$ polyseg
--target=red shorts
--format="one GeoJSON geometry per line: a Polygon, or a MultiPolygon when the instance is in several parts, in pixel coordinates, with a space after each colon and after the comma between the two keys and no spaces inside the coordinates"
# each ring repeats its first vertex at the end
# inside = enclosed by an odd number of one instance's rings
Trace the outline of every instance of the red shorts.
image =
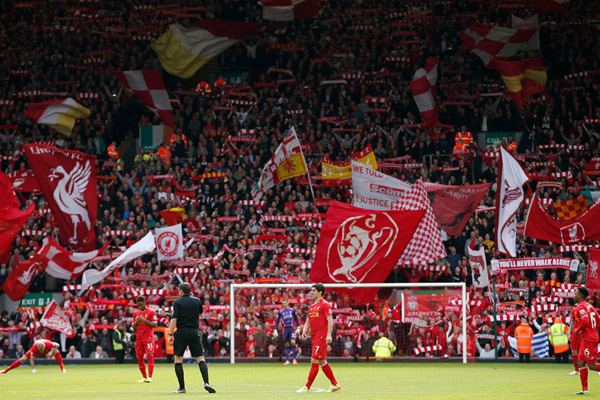
{"type": "Polygon", "coordinates": [[[135,347],[137,356],[142,356],[145,354],[153,354],[154,352],[154,343],[153,339],[137,339],[135,347]]]}
{"type": "Polygon", "coordinates": [[[36,346],[28,351],[23,355],[29,359],[38,357],[41,354],[37,348],[37,346],[36,346]]]}
{"type": "Polygon", "coordinates": [[[571,349],[573,354],[578,354],[578,350],[581,342],[580,335],[579,335],[576,334],[571,336],[571,349]]]}
{"type": "Polygon", "coordinates": [[[580,340],[579,346],[578,359],[583,361],[587,364],[593,364],[597,362],[598,352],[597,348],[598,346],[598,342],[592,341],[580,340]]]}
{"type": "Polygon", "coordinates": [[[312,345],[312,353],[311,357],[314,359],[321,360],[325,360],[327,356],[327,344],[324,338],[313,338],[312,345]]]}

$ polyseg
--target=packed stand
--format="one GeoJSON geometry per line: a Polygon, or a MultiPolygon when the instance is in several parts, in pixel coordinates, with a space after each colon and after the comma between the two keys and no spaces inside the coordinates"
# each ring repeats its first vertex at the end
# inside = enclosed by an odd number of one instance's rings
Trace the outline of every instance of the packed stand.
{"type": "MultiPolygon", "coordinates": [[[[595,31],[585,22],[590,9],[598,10],[598,1],[570,5],[568,14],[541,16],[542,56],[548,72],[545,100],[528,103],[521,113],[506,96],[481,96],[503,89],[500,77],[464,48],[458,36],[473,18],[507,25],[511,11],[526,16],[527,10],[489,7],[487,2],[387,1],[362,12],[360,2],[325,1],[317,18],[269,27],[263,36],[240,42],[217,58],[219,64],[233,72],[248,72],[247,81],[237,85],[202,86],[198,92],[186,81],[163,74],[174,106],[176,133],[172,141],[164,144],[172,156],[139,154],[129,169],[109,165],[108,145],[118,145],[127,134],[137,135],[139,125],[160,125],[160,121],[135,98],[123,90],[111,70],[162,69],[147,39],[137,40],[137,36],[156,37],[178,18],[162,12],[157,1],[150,10],[136,8],[133,1],[37,4],[23,7],[12,1],[1,4],[2,35],[0,72],[6,77],[2,86],[0,149],[3,173],[29,169],[20,144],[41,141],[97,156],[99,209],[96,224],[97,248],[111,242],[109,254],[143,237],[149,229],[166,225],[159,212],[181,206],[186,214],[185,226],[194,241],[185,254],[203,267],[197,275],[182,273],[177,276],[192,283],[194,293],[206,302],[203,342],[210,356],[229,356],[229,282],[309,282],[308,266],[320,234],[317,228],[309,230],[291,229],[285,221],[260,222],[264,217],[327,212],[326,202],[314,202],[305,177],[286,182],[265,193],[264,207],[248,201],[262,169],[289,127],[295,125],[313,176],[319,176],[322,154],[338,162],[371,144],[378,161],[410,155],[418,167],[383,171],[413,184],[417,179],[450,185],[495,182],[480,207],[493,207],[498,166],[495,158],[473,145],[475,159],[453,154],[457,132],[524,132],[516,152],[533,155],[541,144],[583,145],[583,149],[553,149],[554,164],[540,168],[525,160],[526,170],[544,175],[571,170],[573,179],[561,178],[568,190],[558,193],[547,190],[543,196],[566,200],[598,186],[584,171],[586,163],[599,154],[597,125],[580,122],[599,117],[595,76],[564,79],[566,74],[597,69],[595,31]],[[93,111],[89,119],[80,120],[69,138],[22,116],[26,103],[60,96],[63,91],[93,111]],[[440,61],[437,100],[442,127],[429,130],[416,127],[421,118],[408,86],[414,72],[430,55],[440,61]],[[221,94],[234,87],[248,94],[251,103],[225,112],[221,94]],[[256,129],[254,144],[225,140],[242,129],[256,129]],[[415,43],[401,43],[393,26],[414,32],[415,43]],[[285,239],[254,243],[259,235],[285,235],[285,239]],[[422,20],[406,21],[401,13],[421,14],[422,20]],[[290,248],[307,249],[306,253],[290,257],[290,248]],[[151,178],[164,175],[174,175],[174,181],[151,178]],[[230,249],[220,259],[214,256],[226,246],[230,249]],[[344,78],[348,84],[322,84],[344,78]],[[372,105],[376,98],[385,98],[385,103],[372,105]]],[[[474,214],[460,236],[445,239],[448,256],[439,262],[443,270],[399,266],[387,278],[390,283],[439,282],[467,282],[473,297],[486,304],[471,307],[466,340],[457,312],[448,311],[402,324],[398,305],[386,301],[390,293],[383,290],[371,305],[354,304],[346,297],[335,295],[336,308],[360,311],[340,312],[331,354],[345,358],[374,357],[373,344],[382,336],[394,343],[394,355],[427,357],[461,355],[463,341],[467,340],[469,355],[484,354],[498,345],[502,356],[512,357],[506,342],[496,343],[490,333],[488,289],[474,291],[466,248],[484,246],[488,263],[495,255],[494,211],[474,214]],[[414,352],[428,346],[441,346],[432,351],[414,352]]],[[[66,309],[71,312],[77,336],[73,339],[62,338],[62,351],[71,353],[71,345],[83,357],[113,356],[113,326],[125,320],[127,337],[131,336],[132,289],[166,289],[158,294],[148,294],[149,303],[160,309],[160,326],[167,326],[170,303],[177,297],[175,265],[157,262],[156,256],[147,255],[95,288],[80,295],[68,283],[40,273],[32,282],[30,292],[64,292],[66,309]]],[[[238,356],[281,357],[283,344],[273,333],[281,292],[245,291],[236,302],[236,349],[238,356]]],[[[533,270],[498,277],[500,303],[520,302],[529,307],[559,284],[582,284],[587,266],[585,252],[567,254],[582,259],[580,274],[533,270]]],[[[11,257],[0,264],[0,283],[41,245],[43,237],[56,231],[50,214],[39,211],[23,228],[45,234],[17,237],[11,257]]],[[[207,2],[199,17],[261,21],[260,6],[245,1],[207,2]]],[[[0,330],[2,357],[15,357],[29,345],[34,331],[0,330]]],[[[518,257],[558,256],[558,245],[537,242],[518,234],[518,257]]],[[[348,188],[325,188],[314,182],[314,199],[351,200],[348,188]]],[[[0,323],[4,328],[28,327],[27,314],[3,313],[0,323]]],[[[45,199],[35,194],[20,196],[24,205],[35,202],[37,211],[46,209],[45,199]]],[[[303,294],[299,291],[287,295],[304,321],[303,294]]],[[[499,338],[511,335],[518,321],[500,322],[499,338]]],[[[536,332],[546,330],[548,322],[541,315],[531,321],[536,332]]],[[[157,330],[156,356],[165,356],[164,336],[157,330]]],[[[301,356],[308,354],[308,343],[299,343],[301,356]]],[[[44,329],[41,336],[60,336],[44,329]]],[[[177,21],[188,26],[194,22],[187,19],[177,21]]],[[[521,206],[521,222],[527,207],[521,206]]]]}

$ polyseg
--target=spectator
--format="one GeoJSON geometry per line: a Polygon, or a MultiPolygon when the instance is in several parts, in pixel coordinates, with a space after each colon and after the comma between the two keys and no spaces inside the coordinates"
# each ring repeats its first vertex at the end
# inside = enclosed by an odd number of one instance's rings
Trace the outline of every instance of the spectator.
{"type": "Polygon", "coordinates": [[[78,351],[76,349],[74,345],[73,345],[69,347],[69,350],[65,357],[68,359],[80,359],[82,358],[82,354],[78,351]]]}
{"type": "Polygon", "coordinates": [[[103,350],[104,349],[100,346],[97,346],[95,351],[90,354],[89,358],[96,359],[103,359],[108,358],[108,356],[107,352],[103,350]]]}
{"type": "Polygon", "coordinates": [[[379,332],[379,339],[375,341],[372,347],[373,352],[375,355],[377,361],[383,361],[384,358],[389,358],[393,355],[391,354],[396,351],[396,347],[393,342],[389,340],[389,334],[386,332],[379,332]]]}

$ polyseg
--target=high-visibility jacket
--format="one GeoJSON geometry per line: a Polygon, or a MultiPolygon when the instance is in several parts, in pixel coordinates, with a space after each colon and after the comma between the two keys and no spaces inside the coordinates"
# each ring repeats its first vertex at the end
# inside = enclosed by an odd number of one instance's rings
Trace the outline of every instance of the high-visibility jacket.
{"type": "Polygon", "coordinates": [[[163,333],[165,341],[164,350],[165,348],[165,354],[169,355],[173,355],[174,353],[173,344],[169,343],[169,340],[168,327],[159,327],[154,329],[159,330],[161,330],[163,333]]]}
{"type": "Polygon", "coordinates": [[[158,154],[160,159],[168,165],[171,165],[171,152],[168,148],[164,147],[160,147],[158,150],[158,154]]]}
{"type": "Polygon", "coordinates": [[[515,337],[517,341],[517,349],[520,354],[527,354],[531,353],[531,344],[533,336],[533,331],[531,327],[527,324],[521,323],[515,330],[515,337]]]}
{"type": "Polygon", "coordinates": [[[466,147],[470,145],[474,142],[472,135],[470,131],[466,131],[468,132],[458,132],[455,137],[455,142],[457,143],[461,143],[466,147]]]}
{"type": "Polygon", "coordinates": [[[375,354],[375,357],[380,358],[387,358],[391,357],[391,353],[396,350],[396,346],[389,339],[384,336],[373,343],[372,349],[375,354]]]}
{"type": "Polygon", "coordinates": [[[187,148],[188,145],[187,138],[183,133],[181,134],[177,134],[175,133],[171,135],[170,141],[170,145],[173,146],[175,144],[175,140],[178,136],[182,142],[183,142],[185,147],[187,148]]]}
{"type": "Polygon", "coordinates": [[[549,331],[549,340],[552,344],[554,348],[554,352],[558,354],[566,352],[569,348],[567,332],[568,330],[568,326],[562,323],[554,323],[551,327],[549,331]]]}
{"type": "Polygon", "coordinates": [[[517,145],[515,141],[513,139],[512,143],[508,144],[506,150],[510,152],[516,152],[517,150],[517,145]]]}
{"type": "Polygon", "coordinates": [[[116,146],[115,146],[111,144],[108,148],[107,150],[109,157],[116,159],[119,159],[119,152],[116,146]]]}
{"type": "Polygon", "coordinates": [[[122,332],[118,329],[116,329],[115,328],[114,333],[116,333],[118,337],[121,342],[116,341],[113,337],[113,341],[112,339],[113,346],[113,349],[114,351],[123,350],[123,346],[122,339],[123,341],[123,336],[122,332]]]}

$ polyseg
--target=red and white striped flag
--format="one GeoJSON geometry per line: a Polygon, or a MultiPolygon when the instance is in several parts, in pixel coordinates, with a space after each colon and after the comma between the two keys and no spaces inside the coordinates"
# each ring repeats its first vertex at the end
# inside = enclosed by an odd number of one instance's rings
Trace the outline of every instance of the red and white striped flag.
{"type": "Polygon", "coordinates": [[[495,25],[472,22],[469,27],[459,35],[466,48],[482,59],[483,63],[487,66],[493,59],[500,58],[504,59],[515,56],[518,52],[533,47],[537,42],[537,29],[515,29],[502,27],[495,25]]]}
{"type": "Polygon", "coordinates": [[[263,8],[263,20],[280,21],[289,21],[301,19],[308,19],[313,18],[319,13],[319,0],[263,0],[261,1],[263,8]]]}
{"type": "Polygon", "coordinates": [[[114,72],[122,85],[129,90],[136,96],[151,110],[165,122],[169,126],[174,127],[174,122],[171,104],[167,92],[160,74],[157,70],[138,70],[136,71],[116,71],[114,72]]]}
{"type": "Polygon", "coordinates": [[[424,126],[429,127],[433,127],[439,124],[439,118],[435,106],[434,98],[436,89],[435,86],[438,78],[437,67],[438,63],[437,59],[431,57],[426,60],[425,67],[417,70],[414,75],[413,79],[410,83],[411,91],[415,101],[418,107],[424,122],[424,126]]]}

